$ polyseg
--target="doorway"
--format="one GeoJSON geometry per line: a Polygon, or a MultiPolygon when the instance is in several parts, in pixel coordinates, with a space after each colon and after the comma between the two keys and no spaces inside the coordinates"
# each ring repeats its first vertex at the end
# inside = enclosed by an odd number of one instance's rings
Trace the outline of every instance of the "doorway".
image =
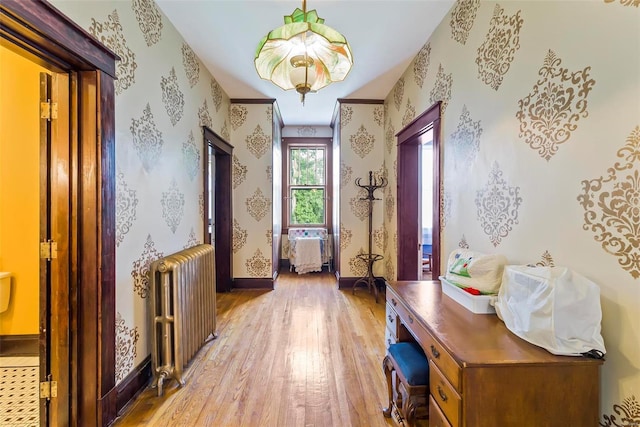
{"type": "Polygon", "coordinates": [[[209,128],[204,127],[204,143],[203,147],[204,157],[204,242],[213,245],[215,249],[215,260],[216,292],[227,292],[231,290],[232,284],[232,241],[233,237],[232,210],[232,155],[233,147],[209,128]]]}
{"type": "Polygon", "coordinates": [[[69,75],[46,63],[39,64],[27,58],[25,51],[0,46],[0,185],[0,269],[10,277],[8,292],[3,295],[0,331],[3,343],[9,343],[8,348],[2,348],[2,382],[7,381],[12,387],[0,387],[0,424],[28,426],[68,423],[70,350],[69,345],[69,234],[70,224],[69,201],[70,192],[69,177],[69,75]]]}
{"type": "Polygon", "coordinates": [[[426,142],[421,143],[421,161],[420,165],[421,187],[421,216],[421,266],[422,270],[420,276],[422,280],[433,280],[432,262],[433,254],[432,244],[433,240],[433,147],[433,131],[432,129],[427,132],[424,138],[426,142]]]}
{"type": "Polygon", "coordinates": [[[440,258],[441,174],[440,167],[441,161],[440,138],[440,101],[432,106],[412,122],[408,126],[398,133],[398,216],[398,280],[422,280],[423,250],[422,209],[423,192],[422,175],[423,147],[431,145],[432,149],[431,163],[432,169],[432,176],[431,187],[432,191],[431,252],[430,263],[431,277],[437,279],[440,274],[440,258]]]}

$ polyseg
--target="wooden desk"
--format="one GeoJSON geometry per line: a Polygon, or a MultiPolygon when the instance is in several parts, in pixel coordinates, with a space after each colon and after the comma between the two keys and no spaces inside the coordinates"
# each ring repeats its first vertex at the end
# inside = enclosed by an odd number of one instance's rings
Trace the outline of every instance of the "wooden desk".
{"type": "MultiPolygon", "coordinates": [[[[603,361],[578,357],[556,356],[521,339],[509,331],[496,315],[472,313],[442,293],[440,283],[436,281],[394,282],[387,285],[387,321],[396,321],[397,331],[402,331],[402,324],[421,346],[429,358],[430,368],[430,427],[590,427],[599,425],[599,368],[603,361]]],[[[392,333],[387,339],[388,344],[395,340],[392,333]]],[[[402,335],[398,332],[398,340],[406,339],[402,335]]]]}

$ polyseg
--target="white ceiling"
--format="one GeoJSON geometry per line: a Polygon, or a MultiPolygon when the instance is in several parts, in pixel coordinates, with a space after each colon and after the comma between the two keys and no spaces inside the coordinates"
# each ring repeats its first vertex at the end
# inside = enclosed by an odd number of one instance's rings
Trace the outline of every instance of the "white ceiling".
{"type": "Polygon", "coordinates": [[[301,104],[299,95],[294,91],[285,91],[258,76],[253,61],[258,42],[271,30],[284,24],[283,17],[291,14],[296,7],[302,8],[302,1],[272,0],[155,0],[158,5],[222,87],[230,98],[275,98],[286,126],[329,126],[337,98],[366,99],[384,99],[414,57],[452,6],[455,0],[402,0],[380,1],[352,0],[307,0],[307,10],[315,9],[326,24],[342,33],[347,39],[353,52],[354,66],[344,81],[332,84],[316,93],[307,95],[305,105],[301,104]]]}

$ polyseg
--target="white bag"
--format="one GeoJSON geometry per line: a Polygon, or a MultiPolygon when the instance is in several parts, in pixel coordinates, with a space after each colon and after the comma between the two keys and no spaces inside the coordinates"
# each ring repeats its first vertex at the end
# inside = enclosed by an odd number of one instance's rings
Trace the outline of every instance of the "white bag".
{"type": "Polygon", "coordinates": [[[503,273],[503,269],[507,261],[503,255],[497,254],[486,254],[463,249],[455,249],[449,256],[445,277],[448,281],[463,287],[470,287],[478,290],[484,294],[496,294],[500,287],[503,273]]]}
{"type": "Polygon", "coordinates": [[[501,286],[495,306],[498,317],[505,322],[507,328],[522,339],[541,347],[556,355],[584,356],[602,358],[606,352],[601,332],[601,323],[600,290],[598,286],[586,278],[564,267],[534,267],[513,265],[505,267],[501,286]]]}

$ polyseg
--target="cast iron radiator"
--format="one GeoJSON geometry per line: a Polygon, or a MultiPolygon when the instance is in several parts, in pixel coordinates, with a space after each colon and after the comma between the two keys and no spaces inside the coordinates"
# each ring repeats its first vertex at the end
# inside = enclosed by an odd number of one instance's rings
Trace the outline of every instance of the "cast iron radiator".
{"type": "Polygon", "coordinates": [[[201,244],[152,262],[150,270],[152,289],[150,295],[152,326],[152,347],[151,351],[153,382],[153,386],[158,388],[158,397],[163,394],[162,386],[165,379],[172,378],[184,386],[183,370],[202,346],[210,339],[215,338],[216,318],[216,293],[213,245],[201,244]]]}

